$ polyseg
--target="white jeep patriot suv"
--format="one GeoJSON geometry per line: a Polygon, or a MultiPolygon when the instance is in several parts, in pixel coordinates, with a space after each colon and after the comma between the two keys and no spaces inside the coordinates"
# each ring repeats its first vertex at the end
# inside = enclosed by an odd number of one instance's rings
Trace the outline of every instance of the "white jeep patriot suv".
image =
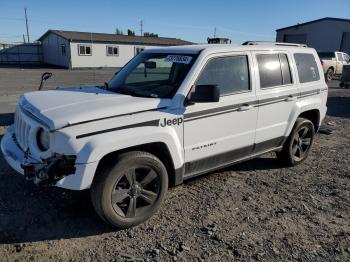
{"type": "Polygon", "coordinates": [[[270,152],[275,151],[279,159],[290,165],[297,165],[307,158],[315,135],[326,113],[327,88],[319,58],[314,49],[292,44],[249,42],[242,45],[201,45],[161,48],[145,50],[134,58],[113,77],[104,87],[66,88],[26,93],[20,99],[15,115],[14,125],[9,127],[1,142],[1,147],[4,157],[13,169],[39,184],[55,185],[59,187],[76,190],[91,189],[92,202],[98,214],[107,222],[119,228],[131,227],[146,220],[158,210],[170,185],[179,185],[186,179],[270,152]]]}

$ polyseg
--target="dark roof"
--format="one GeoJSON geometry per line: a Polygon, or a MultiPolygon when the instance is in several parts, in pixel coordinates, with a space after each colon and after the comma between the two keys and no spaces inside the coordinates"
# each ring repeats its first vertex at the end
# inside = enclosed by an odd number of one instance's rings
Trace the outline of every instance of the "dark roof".
{"type": "Polygon", "coordinates": [[[291,26],[278,29],[275,31],[279,31],[287,29],[295,28],[306,25],[310,24],[324,21],[328,20],[333,21],[350,22],[350,19],[334,18],[328,17],[324,17],[326,18],[323,18],[307,22],[298,24],[291,26]]]}
{"type": "Polygon", "coordinates": [[[183,45],[194,44],[191,42],[175,38],[157,37],[133,36],[102,33],[79,32],[75,31],[48,30],[45,34],[38,39],[38,41],[42,41],[49,33],[53,33],[62,37],[70,41],[99,42],[107,42],[123,44],[128,44],[149,45],[167,46],[174,45],[183,45]]]}

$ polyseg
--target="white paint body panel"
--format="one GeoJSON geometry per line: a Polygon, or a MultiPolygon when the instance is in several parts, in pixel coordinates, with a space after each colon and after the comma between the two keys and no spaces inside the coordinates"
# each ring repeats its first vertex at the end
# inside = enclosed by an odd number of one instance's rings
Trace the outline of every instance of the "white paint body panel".
{"type": "MultiPolygon", "coordinates": [[[[39,152],[36,148],[35,133],[27,137],[30,151],[33,155],[33,160],[38,161],[53,154],[76,155],[76,173],[66,177],[56,184],[60,187],[77,190],[86,189],[90,187],[100,160],[109,153],[135,146],[157,142],[165,145],[169,152],[175,169],[182,169],[187,162],[202,160],[215,155],[225,153],[279,137],[288,136],[298,116],[303,112],[316,109],[320,112],[320,121],[322,121],[326,113],[327,87],[321,72],[319,81],[300,85],[292,57],[292,53],[311,53],[317,58],[317,53],[313,49],[297,47],[265,46],[198,45],[194,46],[163,48],[157,49],[153,52],[163,52],[187,54],[201,53],[172,99],[141,98],[117,94],[92,87],[85,89],[52,90],[25,94],[22,98],[19,106],[28,125],[34,130],[39,127],[50,130],[50,149],[46,152],[39,152]],[[218,103],[207,103],[184,106],[184,100],[205,64],[212,57],[239,54],[248,54],[251,73],[251,91],[222,97],[218,103]],[[270,90],[260,90],[258,70],[255,60],[255,52],[286,52],[290,54],[292,71],[294,82],[291,86],[275,88],[270,90]],[[255,106],[244,112],[234,112],[173,125],[162,126],[163,120],[183,119],[187,114],[229,105],[261,100],[267,98],[285,95],[295,91],[305,92],[318,89],[319,94],[299,98],[295,101],[276,103],[272,106],[261,107],[255,106]],[[211,148],[201,148],[195,152],[191,148],[212,142],[217,144],[211,148]],[[139,123],[152,123],[140,126],[139,123]]],[[[1,142],[1,149],[7,161],[17,172],[24,173],[19,164],[23,161],[23,150],[17,146],[13,139],[14,127],[10,127],[1,142]]],[[[319,60],[317,69],[322,70],[319,60]]]]}

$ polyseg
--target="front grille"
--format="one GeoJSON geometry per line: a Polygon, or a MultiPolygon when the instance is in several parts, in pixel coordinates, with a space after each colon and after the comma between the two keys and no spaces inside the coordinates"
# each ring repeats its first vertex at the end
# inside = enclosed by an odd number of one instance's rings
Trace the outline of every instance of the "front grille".
{"type": "Polygon", "coordinates": [[[19,107],[18,107],[15,114],[14,124],[15,130],[15,136],[18,143],[24,152],[25,151],[28,149],[29,145],[29,135],[31,127],[29,123],[28,123],[24,120],[23,113],[19,107]]]}

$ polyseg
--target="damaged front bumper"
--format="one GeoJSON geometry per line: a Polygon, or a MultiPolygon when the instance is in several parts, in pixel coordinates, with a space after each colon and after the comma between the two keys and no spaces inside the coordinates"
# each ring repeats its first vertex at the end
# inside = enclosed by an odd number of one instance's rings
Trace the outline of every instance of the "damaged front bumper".
{"type": "Polygon", "coordinates": [[[81,190],[90,188],[92,182],[92,178],[97,168],[97,162],[76,164],[76,156],[69,156],[58,154],[46,159],[40,160],[35,159],[25,153],[17,144],[13,136],[13,126],[10,126],[1,140],[1,150],[6,161],[15,171],[23,175],[28,179],[33,181],[38,184],[51,185],[73,190],[81,190]]]}
{"type": "Polygon", "coordinates": [[[12,126],[7,131],[1,142],[1,150],[6,160],[12,168],[21,174],[28,180],[33,180],[37,184],[54,185],[60,180],[66,176],[74,174],[76,170],[75,166],[76,156],[68,156],[57,154],[53,156],[46,159],[42,159],[38,160],[33,158],[27,153],[22,150],[16,142],[16,140],[12,131],[12,126]]]}
{"type": "Polygon", "coordinates": [[[28,158],[25,158],[21,165],[24,175],[27,180],[33,180],[35,184],[55,185],[58,181],[67,176],[75,173],[76,171],[75,164],[76,156],[66,156],[57,154],[49,158],[44,159],[40,162],[34,162],[36,163],[31,162],[28,158]]]}

